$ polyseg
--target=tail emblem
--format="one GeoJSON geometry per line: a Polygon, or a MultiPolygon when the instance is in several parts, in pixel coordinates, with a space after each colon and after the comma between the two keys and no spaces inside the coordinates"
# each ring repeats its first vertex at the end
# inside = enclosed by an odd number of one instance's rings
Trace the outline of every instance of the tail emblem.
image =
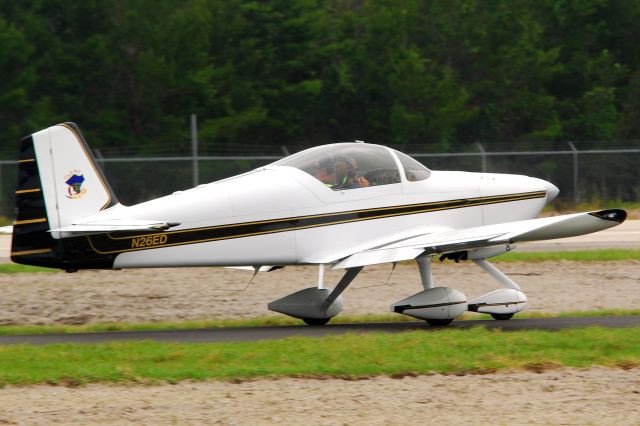
{"type": "Polygon", "coordinates": [[[67,186],[67,193],[66,197],[72,199],[78,199],[82,197],[86,194],[87,190],[86,188],[82,188],[82,184],[86,180],[79,170],[73,170],[65,177],[67,186]]]}

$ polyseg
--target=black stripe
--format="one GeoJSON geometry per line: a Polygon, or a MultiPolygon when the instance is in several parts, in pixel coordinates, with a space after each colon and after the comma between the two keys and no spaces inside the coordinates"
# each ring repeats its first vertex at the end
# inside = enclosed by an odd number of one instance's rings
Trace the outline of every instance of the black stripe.
{"type": "Polygon", "coordinates": [[[621,223],[625,221],[627,216],[627,211],[620,209],[611,209],[607,210],[603,210],[589,213],[591,215],[600,219],[612,221],[616,222],[621,223]]]}
{"type": "Polygon", "coordinates": [[[105,254],[118,253],[228,239],[298,230],[353,222],[446,210],[546,197],[546,191],[536,191],[524,193],[462,199],[360,210],[258,221],[158,233],[119,233],[95,235],[86,237],[94,250],[98,253],[105,254]]]}
{"type": "Polygon", "coordinates": [[[466,299],[465,301],[453,302],[448,302],[435,304],[423,305],[415,305],[417,306],[409,305],[399,305],[394,307],[394,313],[403,313],[408,310],[422,309],[431,308],[451,306],[456,305],[463,304],[467,303],[466,299]]]}
{"type": "MultiPolygon", "coordinates": [[[[44,253],[19,255],[23,252],[28,253],[35,249],[54,249],[54,243],[48,231],[50,227],[48,221],[19,224],[20,222],[43,218],[46,218],[46,208],[42,191],[38,192],[16,193],[16,223],[13,229],[11,256],[13,262],[26,264],[48,266],[56,261],[52,253],[44,253]]],[[[18,174],[16,191],[41,187],[41,183],[36,160],[18,163],[18,174]]],[[[32,136],[21,139],[19,147],[20,151],[19,160],[25,160],[35,159],[35,153],[32,136]]]]}

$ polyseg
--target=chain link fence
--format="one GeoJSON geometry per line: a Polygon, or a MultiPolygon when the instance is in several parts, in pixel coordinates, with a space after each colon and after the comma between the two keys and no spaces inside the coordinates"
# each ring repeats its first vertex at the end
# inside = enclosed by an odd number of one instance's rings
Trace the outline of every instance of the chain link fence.
{"type": "MultiPolygon", "coordinates": [[[[404,150],[432,170],[456,170],[521,174],[545,179],[559,187],[561,191],[557,202],[567,204],[583,201],[640,201],[640,148],[614,149],[592,149],[580,150],[567,143],[567,149],[543,151],[487,151],[477,144],[477,152],[431,153],[404,150]]],[[[175,157],[102,157],[98,158],[113,189],[123,204],[130,205],[189,188],[195,184],[210,182],[241,173],[266,165],[284,156],[289,150],[283,149],[281,154],[270,155],[175,157]],[[194,164],[197,164],[197,176],[194,175],[194,164]]],[[[12,220],[14,213],[14,203],[17,169],[17,161],[0,161],[0,214],[12,220]]]]}

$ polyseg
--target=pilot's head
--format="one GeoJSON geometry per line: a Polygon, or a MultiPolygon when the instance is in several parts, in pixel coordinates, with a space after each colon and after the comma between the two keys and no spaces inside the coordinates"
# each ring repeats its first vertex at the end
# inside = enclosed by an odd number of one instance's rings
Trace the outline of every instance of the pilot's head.
{"type": "Polygon", "coordinates": [[[326,184],[332,184],[333,182],[334,170],[335,172],[334,163],[330,158],[326,157],[316,162],[314,172],[314,176],[321,181],[326,184]]]}

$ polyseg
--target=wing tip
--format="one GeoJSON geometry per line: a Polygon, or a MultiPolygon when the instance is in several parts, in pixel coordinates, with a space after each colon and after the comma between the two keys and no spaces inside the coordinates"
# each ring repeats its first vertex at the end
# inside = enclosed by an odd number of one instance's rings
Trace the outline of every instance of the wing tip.
{"type": "Polygon", "coordinates": [[[622,209],[605,209],[607,210],[602,210],[594,212],[590,212],[589,214],[596,217],[600,219],[622,223],[626,220],[627,216],[627,212],[622,209]]]}

